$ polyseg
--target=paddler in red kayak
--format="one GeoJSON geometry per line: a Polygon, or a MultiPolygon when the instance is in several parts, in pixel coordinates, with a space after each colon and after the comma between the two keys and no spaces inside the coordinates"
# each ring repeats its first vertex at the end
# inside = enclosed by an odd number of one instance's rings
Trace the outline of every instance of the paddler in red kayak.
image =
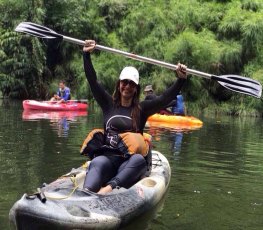
{"type": "Polygon", "coordinates": [[[148,117],[161,110],[163,106],[169,104],[180,91],[186,79],[186,66],[179,64],[176,71],[178,78],[163,94],[152,100],[139,101],[140,95],[139,74],[136,68],[130,66],[123,69],[116,83],[115,90],[112,97],[99,82],[96,72],[92,64],[90,52],[95,48],[95,41],[91,40],[86,40],[83,50],[84,65],[85,73],[94,97],[101,109],[103,114],[103,129],[97,129],[92,131],[85,140],[80,153],[90,156],[91,161],[88,168],[83,188],[87,190],[101,194],[110,193],[113,189],[121,187],[129,188],[142,178],[147,172],[151,159],[148,158],[151,154],[147,138],[143,133],[144,128],[148,117]]]}
{"type": "Polygon", "coordinates": [[[50,101],[57,101],[55,102],[60,103],[67,102],[71,98],[70,94],[70,90],[67,86],[66,88],[65,81],[63,80],[62,79],[59,83],[59,88],[56,94],[55,93],[53,97],[52,97],[50,101]]]}

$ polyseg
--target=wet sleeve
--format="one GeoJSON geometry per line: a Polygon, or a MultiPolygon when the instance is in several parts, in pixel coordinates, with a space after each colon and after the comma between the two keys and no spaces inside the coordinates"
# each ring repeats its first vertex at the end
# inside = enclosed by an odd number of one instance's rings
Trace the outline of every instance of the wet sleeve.
{"type": "Polygon", "coordinates": [[[108,94],[101,84],[97,81],[97,76],[94,68],[91,61],[91,56],[89,52],[84,52],[83,54],[84,64],[84,68],[87,80],[88,80],[91,90],[95,99],[101,107],[102,109],[106,109],[107,105],[108,107],[111,101],[112,101],[112,97],[108,94]]]}
{"type": "Polygon", "coordinates": [[[158,112],[171,102],[172,102],[172,100],[176,98],[176,97],[179,93],[183,85],[186,80],[184,79],[179,78],[161,95],[152,100],[145,100],[141,102],[141,107],[142,111],[146,117],[153,115],[153,114],[158,112]]]}

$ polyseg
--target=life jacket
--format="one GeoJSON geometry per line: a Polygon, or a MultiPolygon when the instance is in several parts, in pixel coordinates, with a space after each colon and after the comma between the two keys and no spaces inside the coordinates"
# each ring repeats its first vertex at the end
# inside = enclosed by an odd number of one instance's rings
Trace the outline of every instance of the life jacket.
{"type": "Polygon", "coordinates": [[[94,129],[89,133],[84,141],[80,151],[80,154],[90,156],[88,157],[92,159],[97,155],[108,153],[122,156],[126,158],[134,154],[140,154],[145,157],[149,153],[151,139],[151,135],[144,133],[143,135],[139,133],[127,132],[118,134],[117,148],[112,148],[104,144],[104,129],[94,129]]]}

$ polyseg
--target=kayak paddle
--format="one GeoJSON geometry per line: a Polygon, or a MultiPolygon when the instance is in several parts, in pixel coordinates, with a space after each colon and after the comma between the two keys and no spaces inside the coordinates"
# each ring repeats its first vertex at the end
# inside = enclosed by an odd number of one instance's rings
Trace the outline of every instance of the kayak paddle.
{"type": "MultiPolygon", "coordinates": [[[[220,85],[232,91],[240,93],[245,94],[258,98],[260,98],[262,93],[262,85],[257,81],[247,77],[243,77],[238,75],[224,75],[218,76],[191,69],[187,68],[187,73],[204,78],[212,80],[216,80],[220,85]]],[[[15,31],[24,33],[32,35],[38,37],[46,39],[53,39],[64,40],[75,44],[82,45],[86,45],[84,41],[66,36],[59,34],[52,30],[48,28],[34,23],[28,22],[22,22],[16,27],[15,31]]],[[[113,53],[122,55],[129,58],[160,66],[170,69],[174,70],[178,69],[176,65],[137,55],[123,51],[96,44],[95,48],[99,50],[106,51],[113,53]]]]}

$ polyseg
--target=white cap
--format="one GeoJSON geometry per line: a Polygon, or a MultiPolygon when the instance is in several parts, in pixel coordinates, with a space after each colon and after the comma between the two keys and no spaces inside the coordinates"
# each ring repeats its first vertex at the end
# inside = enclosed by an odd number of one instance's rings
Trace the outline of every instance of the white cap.
{"type": "Polygon", "coordinates": [[[122,68],[124,69],[121,71],[119,79],[121,80],[125,80],[126,79],[131,80],[138,85],[139,83],[139,73],[137,69],[131,66],[127,66],[129,67],[122,68]]]}

